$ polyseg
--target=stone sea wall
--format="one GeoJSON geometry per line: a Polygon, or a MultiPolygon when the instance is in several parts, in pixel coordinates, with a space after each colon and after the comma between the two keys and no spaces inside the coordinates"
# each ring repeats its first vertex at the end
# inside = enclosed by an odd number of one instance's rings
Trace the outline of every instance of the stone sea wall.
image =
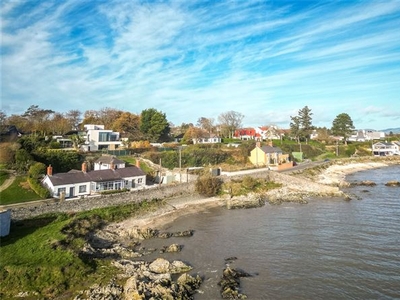
{"type": "Polygon", "coordinates": [[[175,185],[147,188],[140,190],[123,193],[97,196],[82,199],[66,200],[61,202],[52,200],[48,201],[46,200],[35,203],[28,206],[18,207],[11,208],[11,218],[15,221],[37,216],[45,213],[64,212],[77,212],[106,207],[117,205],[141,202],[142,200],[160,199],[183,196],[195,195],[195,182],[189,182],[175,185]]]}

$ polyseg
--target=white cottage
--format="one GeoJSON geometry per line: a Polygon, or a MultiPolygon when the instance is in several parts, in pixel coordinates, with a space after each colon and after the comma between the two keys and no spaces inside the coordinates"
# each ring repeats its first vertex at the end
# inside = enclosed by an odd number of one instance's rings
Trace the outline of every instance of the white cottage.
{"type": "Polygon", "coordinates": [[[43,185],[48,188],[52,196],[59,199],[63,194],[67,198],[79,197],[93,194],[108,190],[117,190],[126,189],[130,190],[138,187],[145,186],[146,182],[146,175],[138,166],[124,167],[114,167],[117,165],[121,166],[123,164],[110,164],[110,168],[106,169],[101,169],[90,171],[87,170],[87,164],[85,161],[82,165],[82,170],[72,170],[66,173],[58,173],[54,174],[51,165],[47,168],[47,173],[42,182],[43,185]]]}

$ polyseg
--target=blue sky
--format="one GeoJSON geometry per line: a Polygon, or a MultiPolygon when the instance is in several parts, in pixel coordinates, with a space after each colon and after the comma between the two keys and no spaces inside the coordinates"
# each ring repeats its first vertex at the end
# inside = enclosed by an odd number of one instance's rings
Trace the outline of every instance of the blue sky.
{"type": "Polygon", "coordinates": [[[348,113],[357,128],[387,129],[400,126],[400,0],[367,1],[322,1],[240,0],[216,1],[175,0],[171,1],[97,0],[66,0],[42,1],[3,0],[0,5],[1,23],[1,109],[9,115],[23,113],[31,104],[62,113],[74,108],[83,111],[108,107],[138,113],[147,108],[155,108],[166,113],[168,120],[176,124],[196,122],[199,117],[217,118],[219,114],[231,110],[244,114],[243,126],[256,126],[274,124],[282,128],[289,128],[290,116],[297,115],[298,110],[307,105],[313,111],[313,125],[331,127],[333,119],[340,113],[348,113]]]}

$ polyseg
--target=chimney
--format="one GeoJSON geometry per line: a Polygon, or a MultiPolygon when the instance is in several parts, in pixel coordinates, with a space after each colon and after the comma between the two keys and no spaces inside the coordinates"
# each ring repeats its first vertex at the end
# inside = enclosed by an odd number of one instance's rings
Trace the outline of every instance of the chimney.
{"type": "Polygon", "coordinates": [[[88,163],[84,162],[82,164],[82,172],[85,173],[87,172],[87,164],[88,163]]]}
{"type": "Polygon", "coordinates": [[[140,160],[138,159],[136,159],[136,167],[140,169],[140,160]]]}
{"type": "Polygon", "coordinates": [[[110,165],[110,169],[115,170],[115,166],[114,162],[111,162],[110,165]]]}
{"type": "Polygon", "coordinates": [[[272,141],[271,139],[268,143],[269,146],[272,147],[273,147],[272,141]]]}
{"type": "Polygon", "coordinates": [[[53,170],[51,164],[47,167],[47,174],[48,176],[52,176],[53,170]]]}
{"type": "Polygon", "coordinates": [[[261,144],[258,140],[256,143],[256,147],[259,148],[260,148],[261,144]]]}

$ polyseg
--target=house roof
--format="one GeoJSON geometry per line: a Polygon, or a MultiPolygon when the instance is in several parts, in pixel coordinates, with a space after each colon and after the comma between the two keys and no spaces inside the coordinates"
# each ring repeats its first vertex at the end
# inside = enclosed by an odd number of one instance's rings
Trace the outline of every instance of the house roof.
{"type": "Polygon", "coordinates": [[[282,153],[282,150],[278,147],[271,146],[265,145],[267,146],[263,146],[259,148],[265,153],[282,153]]]}
{"type": "Polygon", "coordinates": [[[54,186],[69,184],[81,183],[92,182],[100,182],[109,181],[122,180],[123,178],[141,176],[146,175],[143,171],[135,166],[123,168],[113,170],[109,169],[85,172],[79,171],[81,172],[56,173],[48,177],[54,186]]]}
{"type": "Polygon", "coordinates": [[[108,164],[115,164],[113,165],[121,164],[125,164],[125,162],[116,158],[117,157],[107,155],[103,155],[105,156],[101,156],[97,161],[96,159],[95,163],[108,164]]]}

